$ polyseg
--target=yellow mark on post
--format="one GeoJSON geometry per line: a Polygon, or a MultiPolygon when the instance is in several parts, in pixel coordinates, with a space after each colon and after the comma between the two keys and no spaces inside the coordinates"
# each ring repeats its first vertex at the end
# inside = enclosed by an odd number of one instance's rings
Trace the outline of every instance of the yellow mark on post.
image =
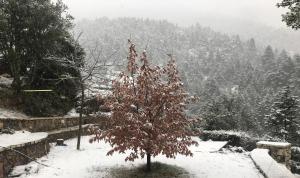
{"type": "Polygon", "coordinates": [[[22,90],[25,92],[53,92],[53,90],[22,90]]]}

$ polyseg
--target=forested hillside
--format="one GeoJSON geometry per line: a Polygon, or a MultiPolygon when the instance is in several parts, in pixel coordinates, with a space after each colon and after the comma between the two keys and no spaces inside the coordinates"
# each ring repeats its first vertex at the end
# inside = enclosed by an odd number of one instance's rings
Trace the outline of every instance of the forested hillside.
{"type": "MultiPolygon", "coordinates": [[[[218,129],[229,130],[239,130],[262,134],[266,134],[266,129],[270,128],[267,122],[276,102],[281,99],[280,94],[284,90],[288,90],[291,97],[300,95],[300,55],[292,56],[284,50],[275,49],[270,46],[262,48],[260,44],[256,44],[254,39],[243,41],[237,36],[229,36],[198,25],[185,28],[177,26],[166,21],[160,21],[146,20],[131,18],[123,18],[111,20],[107,18],[101,18],[94,21],[83,20],[77,23],[75,30],[76,34],[82,33],[80,40],[83,47],[90,49],[97,46],[104,58],[113,54],[112,60],[123,62],[126,60],[127,48],[127,39],[130,39],[136,43],[138,47],[146,49],[150,59],[150,62],[161,65],[166,63],[170,53],[174,56],[179,67],[184,84],[190,93],[199,97],[199,101],[189,107],[189,112],[200,116],[203,120],[202,125],[205,129],[212,130],[218,129]]],[[[296,109],[297,114],[300,112],[296,109]]]]}
{"type": "Polygon", "coordinates": [[[202,177],[217,178],[240,177],[246,178],[279,177],[300,177],[300,32],[300,0],[245,1],[235,0],[220,1],[190,0],[115,0],[111,1],[99,0],[72,1],[62,0],[0,0],[0,178],[8,177],[31,178],[80,178],[84,177],[137,178],[181,178],[202,177]],[[275,30],[267,24],[278,26],[286,25],[290,30],[275,30]]]}
{"type": "Polygon", "coordinates": [[[204,26],[208,26],[217,31],[226,33],[231,34],[240,34],[241,39],[254,38],[256,39],[256,42],[262,45],[271,45],[275,48],[284,48],[295,53],[300,53],[299,45],[300,47],[300,41],[295,39],[300,39],[300,32],[292,29],[280,27],[273,27],[263,23],[259,23],[254,20],[256,19],[248,20],[236,18],[223,17],[210,15],[199,19],[200,22],[204,24],[204,26]]]}

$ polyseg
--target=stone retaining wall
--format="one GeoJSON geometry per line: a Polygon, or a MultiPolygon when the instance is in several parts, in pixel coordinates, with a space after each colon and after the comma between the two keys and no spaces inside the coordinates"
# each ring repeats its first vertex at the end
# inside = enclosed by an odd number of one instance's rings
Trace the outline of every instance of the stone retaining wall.
{"type": "Polygon", "coordinates": [[[285,143],[267,142],[258,142],[257,144],[257,148],[262,149],[268,149],[271,157],[277,161],[279,163],[283,163],[290,171],[291,169],[291,144],[289,143],[285,143]]]}
{"type": "MultiPolygon", "coordinates": [[[[78,135],[78,126],[74,127],[72,127],[64,129],[56,130],[49,132],[48,131],[48,136],[47,138],[49,143],[53,142],[56,142],[57,139],[61,139],[68,140],[66,139],[76,138],[78,135]]],[[[89,135],[88,131],[89,125],[89,124],[87,125],[83,125],[82,128],[82,136],[89,135]]]]}
{"type": "MultiPolygon", "coordinates": [[[[28,118],[24,119],[18,118],[0,118],[0,128],[10,128],[16,130],[26,130],[32,132],[48,132],[48,137],[40,140],[19,145],[10,146],[8,149],[0,148],[0,178],[2,178],[1,172],[2,170],[5,178],[6,178],[13,167],[26,164],[32,161],[24,156],[10,149],[14,149],[30,157],[35,158],[39,158],[45,155],[49,152],[49,142],[55,142],[59,138],[64,139],[68,139],[77,137],[78,131],[78,117],[52,117],[48,118],[28,118]]],[[[83,131],[82,135],[88,135],[88,128],[89,124],[98,125],[102,129],[107,128],[107,122],[109,118],[109,114],[96,117],[85,117],[84,120],[83,131]]]]}
{"type": "MultiPolygon", "coordinates": [[[[48,117],[44,118],[28,118],[24,119],[18,118],[8,118],[2,119],[0,117],[0,125],[4,128],[10,128],[16,130],[26,130],[32,132],[43,132],[60,129],[64,128],[71,127],[78,125],[78,121],[80,119],[77,117],[52,117],[46,118],[48,117]]],[[[84,124],[95,124],[101,122],[102,122],[102,118],[104,121],[106,117],[105,115],[96,118],[94,117],[85,117],[84,120],[84,124]]]]}
{"type": "Polygon", "coordinates": [[[3,170],[4,176],[6,178],[11,170],[14,166],[23,165],[33,161],[16,152],[17,151],[35,159],[46,155],[49,151],[49,145],[46,137],[42,139],[24,144],[11,146],[7,149],[1,148],[0,151],[0,162],[3,166],[3,170]],[[16,150],[16,151],[10,150],[12,149],[16,150]]]}

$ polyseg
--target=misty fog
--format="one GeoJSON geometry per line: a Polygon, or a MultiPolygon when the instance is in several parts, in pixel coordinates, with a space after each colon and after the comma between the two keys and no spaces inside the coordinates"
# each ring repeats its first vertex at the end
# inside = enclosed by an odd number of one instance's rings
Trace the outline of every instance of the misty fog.
{"type": "Polygon", "coordinates": [[[92,20],[103,17],[107,17],[112,19],[122,17],[126,17],[147,18],[157,20],[166,20],[180,26],[189,26],[197,23],[204,27],[209,27],[216,31],[232,35],[238,35],[244,40],[255,38],[259,45],[267,46],[272,45],[279,49],[285,49],[293,53],[300,52],[299,46],[300,42],[293,39],[300,39],[300,32],[286,27],[282,20],[281,16],[287,9],[277,8],[278,0],[230,0],[226,1],[220,0],[165,0],[161,1],[157,0],[108,0],[85,0],[84,2],[80,0],[62,0],[68,5],[70,13],[75,17],[76,22],[85,19],[92,20]]]}

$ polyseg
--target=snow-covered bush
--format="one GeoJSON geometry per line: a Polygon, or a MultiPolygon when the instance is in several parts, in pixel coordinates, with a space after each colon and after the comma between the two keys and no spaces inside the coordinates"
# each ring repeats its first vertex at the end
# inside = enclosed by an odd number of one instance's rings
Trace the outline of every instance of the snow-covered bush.
{"type": "Polygon", "coordinates": [[[291,156],[292,162],[291,167],[291,171],[294,173],[300,174],[300,147],[292,147],[291,150],[292,158],[291,156]]]}
{"type": "Polygon", "coordinates": [[[259,138],[253,137],[248,134],[244,132],[227,131],[219,130],[217,131],[203,131],[200,136],[201,139],[205,141],[207,140],[220,141],[228,141],[228,143],[230,146],[241,147],[248,151],[250,151],[256,148],[256,142],[259,141],[259,138]]]}
{"type": "Polygon", "coordinates": [[[293,144],[295,144],[299,142],[299,138],[300,136],[298,132],[300,128],[300,125],[298,117],[298,111],[299,107],[298,100],[297,96],[293,96],[293,94],[290,88],[291,87],[284,87],[277,95],[276,99],[272,106],[271,111],[269,115],[266,115],[266,128],[272,136],[282,139],[289,142],[293,144]]]}

